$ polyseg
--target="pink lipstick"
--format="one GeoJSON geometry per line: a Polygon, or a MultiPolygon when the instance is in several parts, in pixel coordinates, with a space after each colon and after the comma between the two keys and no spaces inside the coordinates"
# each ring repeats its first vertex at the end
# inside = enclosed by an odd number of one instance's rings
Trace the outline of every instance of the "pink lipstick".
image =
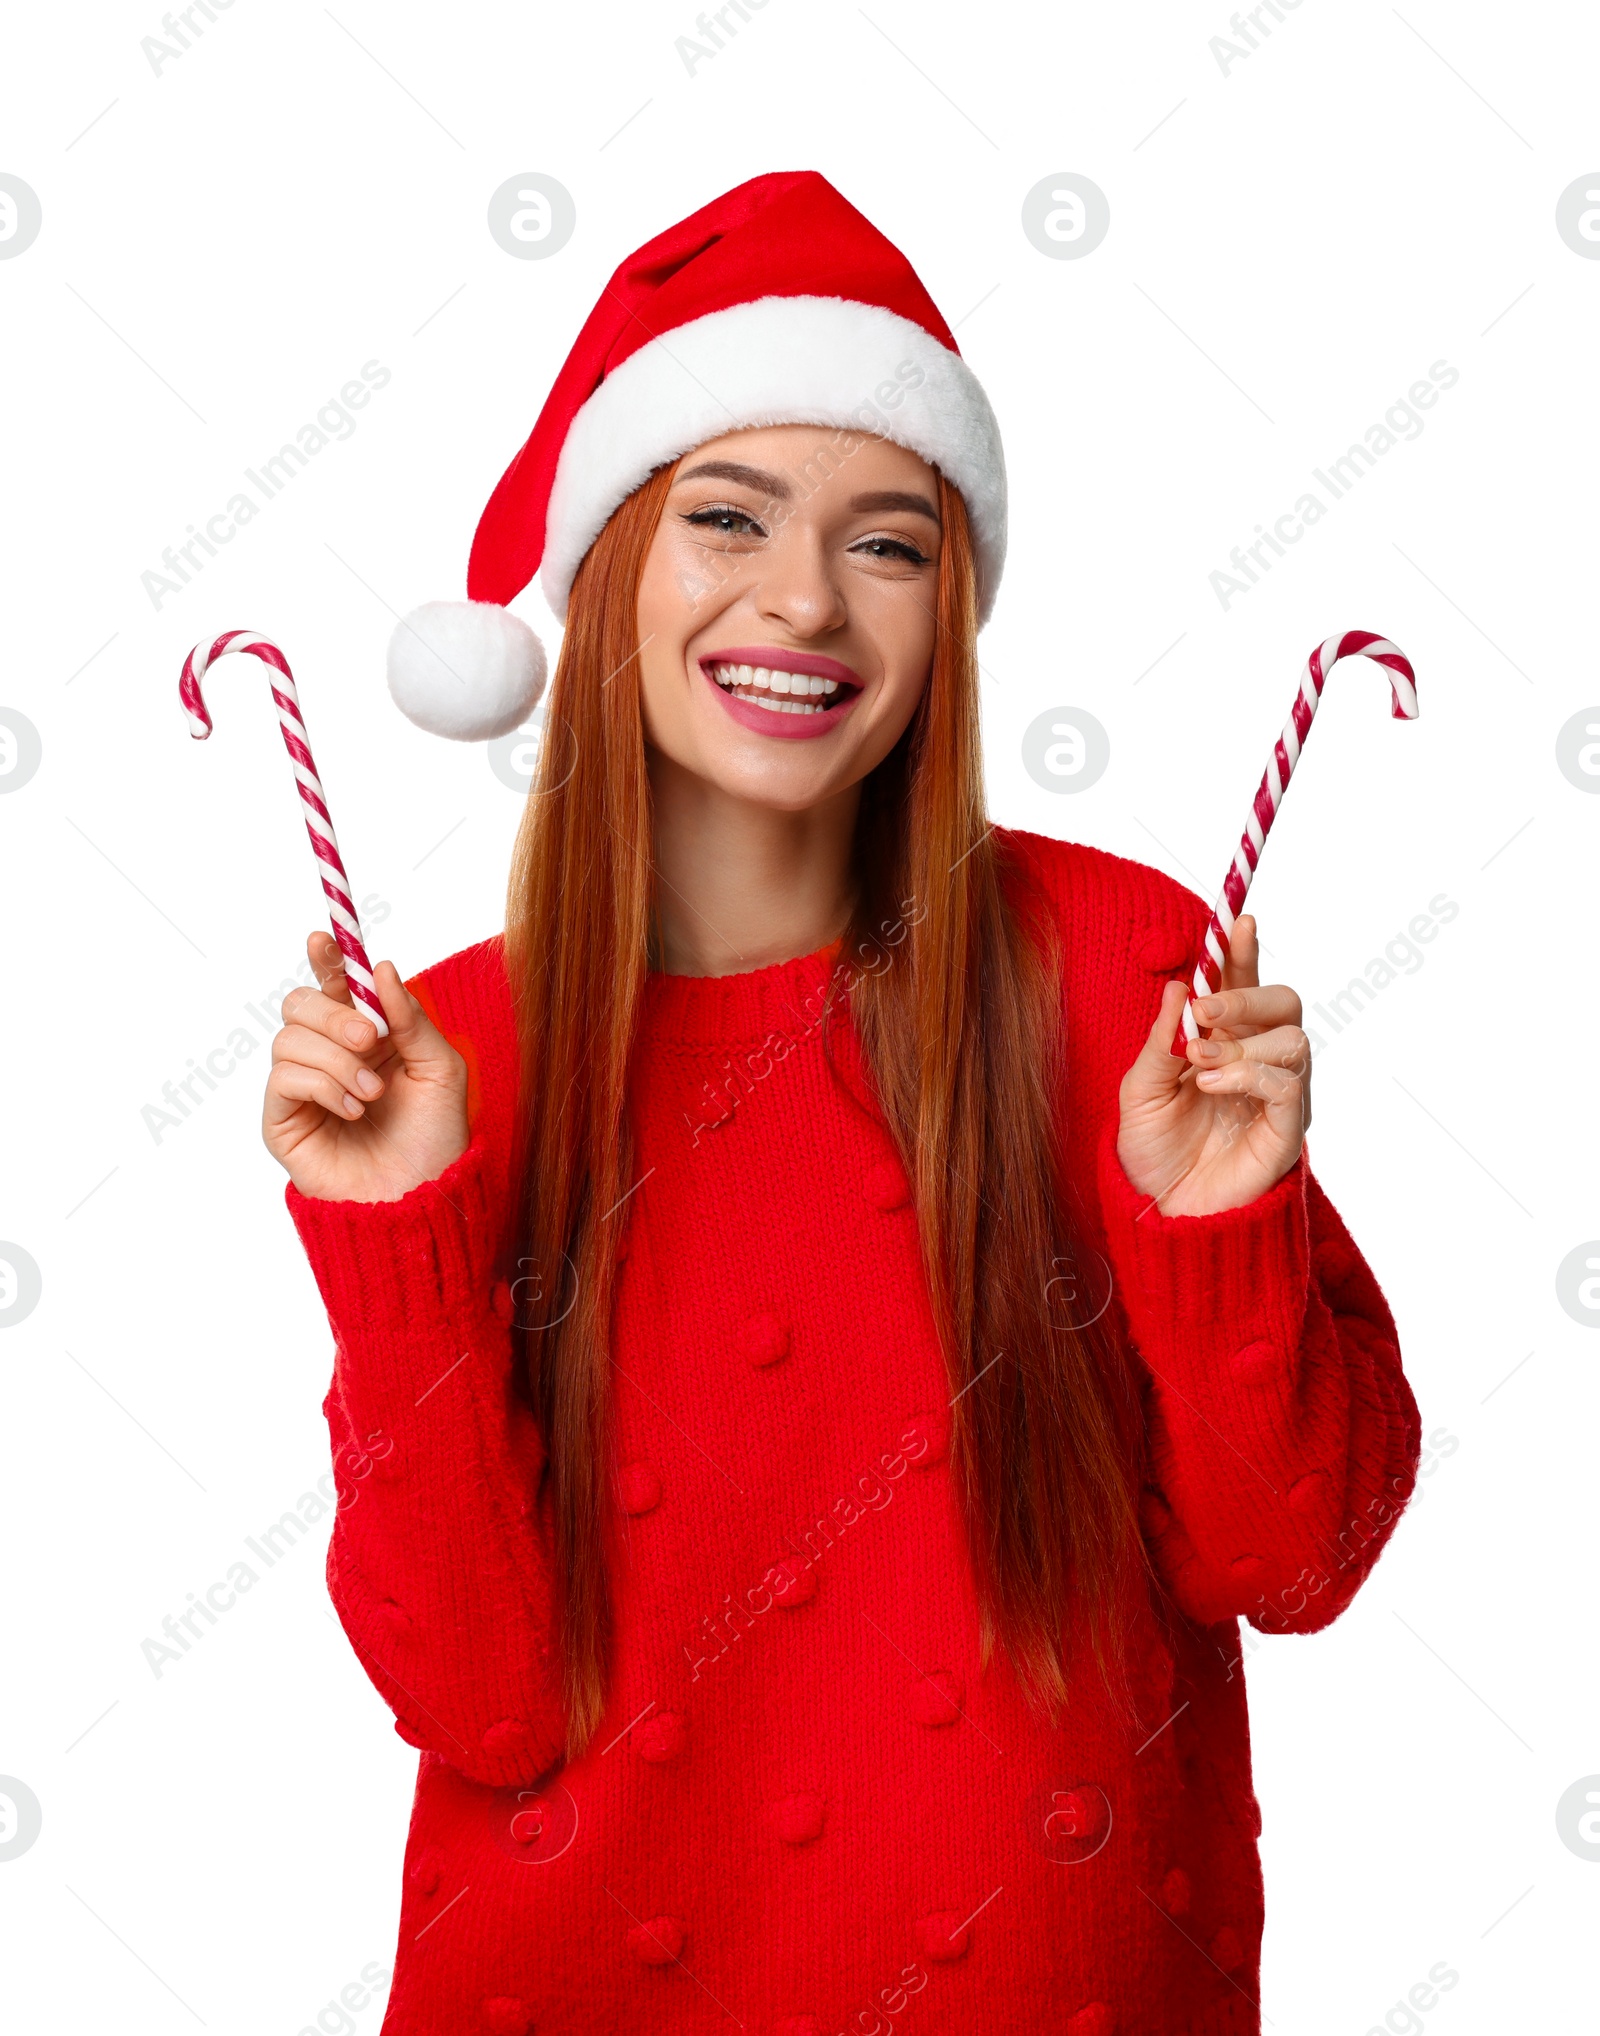
{"type": "Polygon", "coordinates": [[[734,719],[754,732],[783,739],[807,738],[827,734],[849,710],[862,691],[862,680],[852,668],[828,657],[769,646],[730,646],[706,653],[699,660],[702,672],[734,719]]]}

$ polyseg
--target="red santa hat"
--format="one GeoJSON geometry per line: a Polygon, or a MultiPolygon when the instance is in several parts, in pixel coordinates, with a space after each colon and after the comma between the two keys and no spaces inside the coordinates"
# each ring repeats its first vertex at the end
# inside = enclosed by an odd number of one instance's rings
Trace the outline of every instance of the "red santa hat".
{"type": "Polygon", "coordinates": [[[468,567],[467,602],[426,604],[399,623],[389,648],[389,689],[405,713],[430,731],[463,740],[488,740],[522,724],[544,688],[545,653],[530,628],[505,606],[538,575],[549,606],[562,618],[578,565],[614,510],[659,466],[726,432],[757,426],[808,423],[867,431],[903,445],[934,465],[960,490],[969,513],[977,562],[979,620],[987,620],[998,587],[1006,540],[1006,482],[999,431],[992,409],[940,313],[904,255],[817,172],[761,175],[731,190],[646,244],[618,267],[571,350],[526,443],[500,479],[477,526],[468,567]]]}

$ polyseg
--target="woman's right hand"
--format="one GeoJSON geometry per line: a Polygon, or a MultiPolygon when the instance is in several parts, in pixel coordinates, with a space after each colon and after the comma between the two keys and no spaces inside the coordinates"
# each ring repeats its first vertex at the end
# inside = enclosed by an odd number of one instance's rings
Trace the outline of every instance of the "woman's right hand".
{"type": "Polygon", "coordinates": [[[354,1004],[337,944],[329,933],[319,931],[308,938],[307,953],[321,988],[293,990],[282,1005],[284,1028],[274,1038],[263,1116],[263,1140],[301,1193],[310,1198],[367,1202],[395,1200],[442,1173],[469,1145],[466,1065],[405,987],[391,961],[379,962],[373,974],[390,1031],[384,1040],[354,1004]]]}

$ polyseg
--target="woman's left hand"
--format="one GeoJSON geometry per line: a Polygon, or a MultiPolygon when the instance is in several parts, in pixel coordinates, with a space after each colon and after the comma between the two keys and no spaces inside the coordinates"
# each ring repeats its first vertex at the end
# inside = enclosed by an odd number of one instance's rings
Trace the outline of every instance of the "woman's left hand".
{"type": "Polygon", "coordinates": [[[1248,1204],[1264,1193],[1296,1164],[1310,1120],[1310,1050],[1298,995],[1286,985],[1260,986],[1257,929],[1252,915],[1236,920],[1218,993],[1196,1001],[1196,1015],[1211,1036],[1188,1043],[1186,1064],[1171,1053],[1185,1000],[1186,984],[1169,980],[1147,1043],[1121,1083],[1118,1156],[1130,1181],[1169,1215],[1204,1215],[1248,1204]]]}

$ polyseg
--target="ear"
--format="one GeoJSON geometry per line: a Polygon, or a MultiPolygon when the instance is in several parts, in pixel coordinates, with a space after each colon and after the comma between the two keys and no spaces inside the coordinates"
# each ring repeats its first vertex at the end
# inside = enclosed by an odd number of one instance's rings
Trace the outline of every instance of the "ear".
{"type": "Polygon", "coordinates": [[[431,733],[467,742],[486,741],[511,732],[526,720],[543,692],[547,669],[544,649],[528,625],[499,604],[467,601],[426,603],[401,619],[390,639],[387,657],[387,679],[392,698],[408,718],[431,733]]]}

